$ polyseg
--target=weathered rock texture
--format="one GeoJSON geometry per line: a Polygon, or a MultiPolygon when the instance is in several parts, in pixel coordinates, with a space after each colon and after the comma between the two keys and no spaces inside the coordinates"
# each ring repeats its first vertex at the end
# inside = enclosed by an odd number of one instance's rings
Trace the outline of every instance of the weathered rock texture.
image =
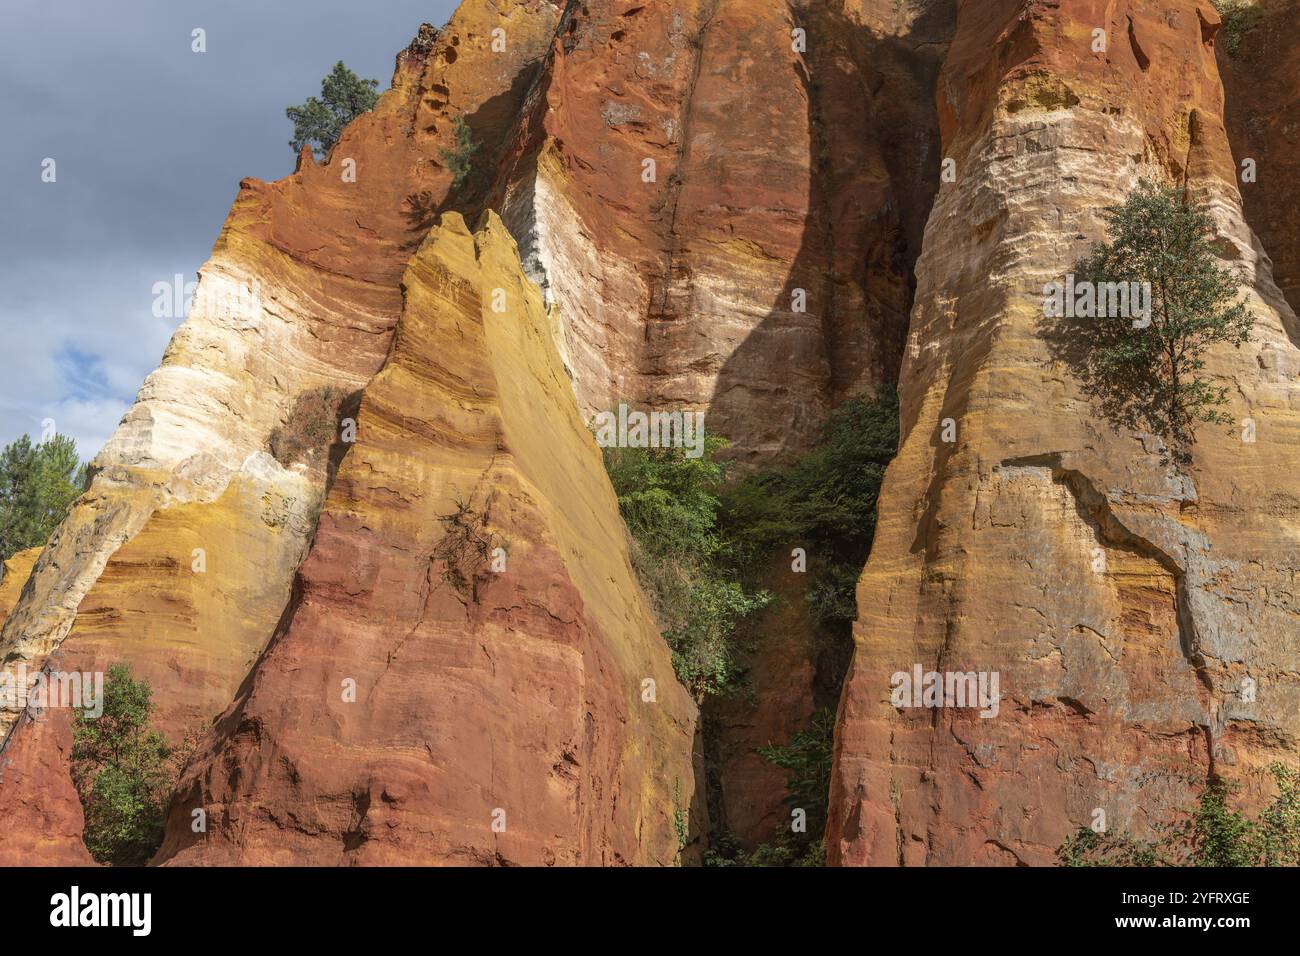
{"type": "Polygon", "coordinates": [[[1258,17],[1244,12],[1246,26],[1237,49],[1230,53],[1222,43],[1215,45],[1225,86],[1227,127],[1239,174],[1239,184],[1248,222],[1272,259],[1274,277],[1293,310],[1300,308],[1300,221],[1294,213],[1300,203],[1300,39],[1300,3],[1295,0],[1257,0],[1258,17]],[[1242,181],[1245,160],[1253,160],[1255,181],[1242,181]]]}
{"type": "Polygon", "coordinates": [[[725,0],[636,5],[602,0],[569,6],[544,75],[529,97],[529,112],[493,194],[524,255],[525,266],[563,316],[568,364],[585,414],[622,399],[658,407],[709,408],[711,430],[729,436],[740,459],[763,463],[808,447],[827,408],[850,394],[889,386],[896,374],[906,322],[910,260],[938,177],[934,112],[927,93],[946,31],[942,3],[917,5],[925,13],[905,15],[892,3],[759,3],[725,0]],[[806,34],[807,51],[796,49],[796,30],[806,34]],[[887,77],[898,81],[889,95],[880,91],[887,77]]]}
{"type": "MultiPolygon", "coordinates": [[[[234,522],[228,508],[243,509],[240,520],[266,529],[234,533],[268,536],[285,529],[298,547],[250,548],[209,557],[225,562],[224,587],[279,585],[283,599],[311,529],[310,516],[324,492],[322,475],[307,483],[297,469],[283,467],[267,455],[269,433],[284,420],[298,395],[321,386],[358,389],[378,370],[387,352],[400,307],[400,279],[409,255],[422,239],[451,182],[439,156],[451,143],[450,114],[499,110],[533,74],[559,12],[552,3],[522,2],[503,5],[499,13],[469,6],[437,36],[427,32],[398,57],[392,86],[374,110],[350,125],[322,166],[305,151],[294,174],[272,185],[246,178],[199,282],[194,307],[168,347],[162,366],[147,378],[132,409],[95,461],[96,479],[36,563],[32,590],[13,610],[0,637],[0,651],[37,662],[67,635],[80,606],[116,550],[139,533],[157,510],[178,504],[219,505],[166,521],[186,525],[194,538],[234,522]],[[501,24],[510,31],[512,45],[502,54],[490,50],[490,29],[501,24]]],[[[160,560],[190,567],[190,550],[177,551],[162,532],[160,560]]],[[[261,623],[247,638],[254,650],[266,642],[261,623]]],[[[101,606],[118,607],[121,594],[104,594],[101,606]]],[[[480,122],[481,136],[501,135],[499,129],[480,122]]],[[[232,640],[235,630],[213,639],[232,640]]]]}
{"type": "Polygon", "coordinates": [[[31,571],[40,553],[41,548],[33,548],[13,555],[0,566],[0,627],[20,597],[22,590],[30,576],[31,571]]]}
{"type": "Polygon", "coordinates": [[[1242,782],[1246,800],[1261,798],[1262,766],[1276,757],[1296,763],[1300,694],[1294,668],[1300,621],[1294,590],[1300,561],[1300,477],[1292,466],[1300,433],[1295,323],[1241,215],[1214,52],[1219,18],[1208,1],[998,0],[961,3],[939,95],[945,155],[957,160],[958,180],[941,188],[928,224],[901,383],[903,440],[884,487],[876,545],[858,588],[857,650],[839,713],[828,841],[831,862],[842,864],[1050,863],[1062,839],[1104,807],[1109,825],[1143,832],[1194,805],[1196,780],[1214,772],[1242,782]],[[1184,184],[1211,204],[1227,262],[1244,270],[1258,324],[1248,347],[1215,352],[1209,371],[1232,388],[1231,414],[1257,422],[1257,442],[1244,444],[1237,431],[1202,427],[1194,463],[1184,476],[1162,465],[1152,437],[1113,429],[1094,413],[1045,335],[1041,293],[1104,233],[1097,213],[1132,187],[1141,173],[1184,184]],[[890,704],[891,675],[919,663],[928,671],[999,671],[1003,698],[997,717],[983,720],[973,709],[896,709],[890,704]],[[940,440],[945,417],[957,424],[956,443],[940,440]],[[1105,30],[1107,52],[1093,53],[1093,29],[1105,30]],[[1241,691],[1246,676],[1259,683],[1253,703],[1241,691]]]}
{"type": "Polygon", "coordinates": [[[513,241],[493,213],[475,236],[450,212],[413,257],[404,280],[406,303],[389,361],[363,393],[357,445],[346,458],[325,507],[310,556],[299,575],[290,617],[259,662],[180,792],[163,857],[178,863],[447,863],[560,864],[672,863],[678,852],[673,803],[690,799],[694,712],[634,581],[615,500],[593,439],[579,416],[554,343],[556,331],[537,289],[522,275],[513,241]],[[202,806],[210,818],[207,837],[191,833],[191,809],[202,806]],[[645,679],[655,681],[655,701],[642,700],[645,679]]]}

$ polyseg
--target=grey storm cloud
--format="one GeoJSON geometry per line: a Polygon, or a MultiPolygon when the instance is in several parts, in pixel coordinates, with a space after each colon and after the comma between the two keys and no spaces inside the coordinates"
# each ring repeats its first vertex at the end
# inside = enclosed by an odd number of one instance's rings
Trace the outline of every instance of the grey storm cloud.
{"type": "Polygon", "coordinates": [[[395,54],[414,36],[421,22],[445,23],[456,4],[448,0],[360,2],[356,0],[119,0],[5,0],[0,7],[0,345],[0,445],[26,432],[38,437],[45,419],[76,439],[83,458],[92,457],[114,429],[143,379],[157,364],[179,320],[154,317],[152,287],[180,273],[189,281],[208,256],[242,178],[277,179],[291,172],[294,160],[284,107],[319,93],[320,80],[338,59],[387,88],[395,54]],[[206,53],[191,52],[191,31],[206,30],[206,53]],[[57,182],[41,182],[44,159],[56,160],[57,182]]]}

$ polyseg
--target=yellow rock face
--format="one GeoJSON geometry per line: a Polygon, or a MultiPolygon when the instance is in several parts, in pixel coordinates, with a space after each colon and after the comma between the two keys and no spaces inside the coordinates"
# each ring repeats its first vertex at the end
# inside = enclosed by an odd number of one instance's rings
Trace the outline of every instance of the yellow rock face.
{"type": "MultiPolygon", "coordinates": [[[[274,629],[288,599],[292,577],[304,553],[321,493],[307,475],[290,473],[297,483],[260,481],[248,474],[236,478],[212,504],[179,504],[155,512],[144,528],[109,560],[97,582],[82,601],[75,624],[63,646],[61,667],[106,671],[114,662],[128,661],[137,677],[146,677],[154,688],[155,720],[176,740],[188,730],[200,730],[228,703],[274,629]]],[[[266,455],[267,470],[280,467],[266,455]]]]}
{"type": "Polygon", "coordinates": [[[40,546],[15,554],[3,563],[3,568],[0,572],[0,627],[16,603],[21,592],[41,551],[40,546]]]}
{"type": "Polygon", "coordinates": [[[283,625],[232,708],[218,724],[183,785],[161,857],[178,863],[672,863],[695,788],[691,763],[695,708],[680,685],[633,577],[617,505],[592,436],[584,426],[554,343],[553,323],[535,286],[523,277],[514,242],[493,213],[475,235],[451,212],[415,254],[404,278],[405,306],[388,362],[363,393],[356,444],[341,465],[283,625]],[[193,834],[188,821],[200,806],[213,824],[206,837],[193,834]]]}
{"type": "MultiPolygon", "coordinates": [[[[274,631],[326,489],[325,475],[282,465],[267,454],[270,438],[305,392],[327,387],[355,393],[383,366],[402,305],[400,283],[407,261],[430,227],[432,213],[447,197],[451,175],[437,159],[452,140],[451,116],[466,114],[489,153],[507,130],[552,35],[560,10],[553,3],[520,2],[469,6],[440,32],[429,29],[398,56],[392,87],[373,109],[350,124],[323,164],[303,156],[293,174],[271,184],[246,178],[200,277],[192,308],[113,436],[95,459],[96,477],[36,561],[28,587],[0,624],[0,659],[38,669],[58,652],[60,665],[100,667],[122,659],[153,681],[161,728],[172,738],[218,714],[274,631]],[[506,27],[511,42],[505,52],[491,50],[491,28],[506,27]],[[195,572],[195,549],[204,549],[206,570],[195,572]]],[[[77,832],[64,811],[37,805],[40,796],[17,788],[18,760],[60,768],[50,731],[20,746],[0,721],[0,743],[13,772],[0,782],[0,818],[19,813],[32,820],[62,814],[58,832],[77,832]]],[[[0,851],[4,862],[24,862],[12,841],[0,851]]]]}

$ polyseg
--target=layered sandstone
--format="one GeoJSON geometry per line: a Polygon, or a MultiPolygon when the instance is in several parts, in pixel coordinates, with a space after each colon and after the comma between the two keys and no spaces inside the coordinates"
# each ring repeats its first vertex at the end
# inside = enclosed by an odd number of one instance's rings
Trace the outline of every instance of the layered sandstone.
{"type": "MultiPolygon", "coordinates": [[[[701,750],[715,758],[717,825],[751,848],[787,823],[782,772],[756,752],[797,732],[838,687],[819,661],[798,578],[779,560],[768,577],[786,599],[750,625],[752,696],[711,709],[706,743],[632,573],[616,504],[585,420],[620,399],[658,409],[699,408],[743,470],[778,465],[811,446],[826,412],[849,395],[901,387],[903,442],[882,496],[876,546],[859,586],[856,658],[840,705],[828,844],[832,864],[1050,863],[1062,838],[1102,807],[1112,825],[1142,832],[1192,805],[1196,780],[1222,773],[1259,800],[1269,759],[1296,760],[1300,689],[1294,677],[1300,481],[1287,466],[1300,439],[1299,329],[1281,291],[1295,292],[1296,235],[1284,216],[1290,194],[1294,0],[1267,0],[1269,23],[1225,61],[1210,0],[693,0],[664,4],[468,0],[441,31],[426,26],[398,59],[392,87],[318,165],[308,152],[282,181],[245,180],[201,278],[194,308],[96,465],[94,482],[42,552],[14,556],[0,581],[0,658],[37,667],[101,671],[120,659],[150,681],[167,736],[206,730],[174,802],[159,863],[673,864],[703,827],[701,750]],[[1259,323],[1248,347],[1214,354],[1211,366],[1256,439],[1204,427],[1190,470],[1166,467],[1154,437],[1112,430],[1091,408],[1044,325],[1040,296],[1104,231],[1098,214],[1143,175],[1182,184],[1212,205],[1226,262],[1244,270],[1259,323]],[[305,395],[324,389],[359,397],[356,443],[336,443],[330,464],[275,459],[270,438],[305,395]],[[891,674],[923,669],[999,672],[999,715],[891,707],[891,674]],[[453,190],[443,157],[460,116],[478,145],[471,182],[453,190]],[[1228,125],[1237,159],[1258,154],[1259,183],[1240,183],[1229,146],[1215,54],[1229,74],[1228,125]]],[[[0,753],[0,863],[85,862],[66,710],[24,716],[0,753]]]]}
{"type": "Polygon", "coordinates": [[[175,863],[444,864],[672,864],[679,853],[674,811],[685,812],[695,791],[690,762],[695,716],[633,578],[617,507],[592,436],[580,418],[555,343],[557,330],[537,288],[523,276],[514,243],[493,213],[474,235],[450,212],[414,255],[404,276],[405,307],[389,360],[362,395],[358,435],[327,500],[310,556],[299,573],[290,613],[181,787],[161,857],[175,863]],[[211,829],[196,836],[189,825],[195,808],[205,809],[211,829]]]}
{"type": "Polygon", "coordinates": [[[1268,760],[1296,761],[1300,692],[1292,662],[1300,620],[1293,589],[1300,558],[1300,478],[1289,464],[1300,439],[1300,358],[1291,315],[1241,214],[1214,57],[1219,18],[1208,1],[999,0],[961,3],[939,90],[945,156],[956,160],[957,181],[942,187],[926,230],[909,340],[901,374],[902,444],[882,494],[876,545],[858,588],[857,650],[839,712],[828,844],[832,863],[892,865],[998,863],[1048,864],[1063,838],[1103,808],[1109,825],[1143,833],[1193,806],[1197,782],[1214,773],[1243,783],[1245,800],[1260,800],[1268,760]],[[1243,442],[1241,429],[1201,428],[1193,464],[1184,474],[1166,465],[1153,436],[1113,429],[1093,411],[1043,325],[1042,291],[1105,233],[1098,215],[1142,175],[1184,184],[1213,208],[1225,264],[1242,269],[1258,324],[1247,347],[1215,350],[1208,371],[1231,389],[1233,418],[1254,420],[1257,440],[1243,442]],[[997,717],[985,719],[974,709],[892,707],[891,675],[917,664],[926,670],[999,672],[1002,698],[997,717]],[[956,442],[943,441],[943,420],[956,424],[956,442]],[[1094,52],[1094,29],[1104,32],[1106,51],[1094,52]]]}
{"type": "MultiPolygon", "coordinates": [[[[218,714],[229,702],[282,613],[325,492],[326,472],[268,455],[270,436],[304,393],[327,387],[353,393],[367,382],[384,362],[401,306],[400,282],[407,260],[424,237],[452,184],[441,154],[454,143],[451,117],[465,114],[486,150],[495,149],[537,68],[560,12],[554,3],[522,0],[490,7],[468,5],[440,32],[427,27],[397,59],[392,86],[374,109],[349,125],[322,165],[305,150],[293,175],[272,184],[246,178],[198,282],[193,307],[114,435],[94,461],[95,478],[36,562],[31,581],[0,630],[0,658],[35,669],[59,649],[63,668],[124,660],[155,684],[159,724],[172,739],[218,714]],[[508,38],[504,51],[492,49],[492,30],[502,28],[508,38]]],[[[12,738],[4,745],[11,772],[0,780],[0,815],[31,796],[12,783],[19,750],[12,738]]],[[[0,833],[0,859],[12,860],[13,838],[0,833]]],[[[9,732],[12,714],[0,722],[0,735],[9,732]]]]}
{"type": "MultiPolygon", "coordinates": [[[[311,513],[324,491],[322,480],[308,491],[293,468],[278,467],[265,453],[270,431],[284,420],[298,395],[322,386],[358,389],[379,369],[400,309],[399,281],[409,254],[420,242],[451,183],[440,153],[452,143],[449,118],[493,101],[494,115],[530,78],[559,13],[551,3],[519,2],[491,12],[469,5],[440,33],[427,31],[398,57],[392,86],[374,109],[349,126],[322,166],[305,151],[294,174],[273,184],[245,178],[211,257],[201,270],[192,310],[171,341],[160,368],[148,377],[122,423],[95,460],[96,479],[36,564],[32,593],[15,608],[0,638],[4,651],[37,660],[66,636],[82,599],[99,578],[110,555],[139,532],[157,509],[181,503],[208,504],[219,500],[235,478],[272,496],[281,495],[300,513],[311,513]],[[490,29],[508,28],[512,43],[503,54],[491,51],[490,29]]],[[[260,555],[229,554],[226,567],[241,566],[244,580],[271,574],[286,591],[296,560],[272,570],[257,563],[260,555]]],[[[247,494],[249,523],[264,521],[258,492],[247,494]]],[[[502,135],[501,129],[480,123],[481,136],[502,135]]],[[[297,527],[300,547],[311,527],[297,527]]]]}

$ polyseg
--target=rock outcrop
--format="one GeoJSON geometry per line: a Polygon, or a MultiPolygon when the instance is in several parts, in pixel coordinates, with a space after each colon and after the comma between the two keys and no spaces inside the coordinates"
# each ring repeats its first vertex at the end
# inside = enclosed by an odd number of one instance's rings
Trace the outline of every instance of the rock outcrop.
{"type": "Polygon", "coordinates": [[[742,461],[766,464],[808,447],[827,408],[851,394],[890,386],[896,374],[908,310],[910,261],[938,177],[934,111],[929,99],[881,93],[886,74],[909,93],[926,88],[946,36],[944,4],[922,4],[923,14],[902,15],[891,3],[755,3],[738,0],[696,0],[671,6],[602,1],[569,5],[545,74],[529,98],[529,113],[504,164],[493,198],[520,246],[527,269],[564,317],[567,362],[585,414],[622,399],[656,407],[708,408],[710,429],[728,436],[742,461]]]}
{"type": "Polygon", "coordinates": [[[1300,479],[1289,465],[1300,438],[1300,361],[1293,319],[1244,220],[1222,119],[1223,96],[1214,60],[1219,17],[1208,0],[1163,3],[1005,0],[961,4],[939,91],[945,157],[956,160],[957,182],[942,187],[928,224],[901,381],[903,444],[886,480],[875,547],[858,589],[857,650],[839,712],[828,844],[831,863],[896,865],[997,863],[1049,864],[1061,840],[1103,808],[1109,825],[1144,833],[1195,805],[1195,781],[1214,773],[1242,783],[1245,799],[1260,799],[1268,760],[1296,761],[1299,690],[1293,664],[1300,624],[1293,588],[1300,563],[1300,479]],[[1187,472],[1163,465],[1152,436],[1112,428],[1095,413],[1049,342],[1043,323],[1042,288],[1062,276],[1105,230],[1097,215],[1144,175],[1183,184],[1211,205],[1227,264],[1243,269],[1258,323],[1247,347],[1213,352],[1209,372],[1231,387],[1233,418],[1255,422],[1257,440],[1242,441],[1243,429],[1204,428],[1187,472]],[[1002,699],[995,718],[969,708],[899,708],[891,705],[891,677],[919,665],[926,671],[999,673],[1002,699]],[[955,427],[955,442],[944,441],[944,419],[955,427]]]}
{"type": "MultiPolygon", "coordinates": [[[[910,274],[939,175],[935,78],[952,25],[951,3],[836,2],[762,3],[722,0],[640,6],[600,0],[570,6],[491,198],[520,245],[526,269],[562,316],[565,360],[585,415],[624,400],[644,407],[705,409],[707,430],[730,439],[728,454],[744,469],[778,464],[811,447],[827,410],[852,394],[890,389],[897,375],[911,300],[910,274]]],[[[719,731],[721,823],[747,847],[771,836],[784,808],[784,772],[758,756],[757,746],[784,741],[808,724],[816,680],[811,635],[774,613],[758,624],[750,677],[755,704],[728,702],[710,724],[719,731]]],[[[800,603],[802,587],[792,585],[786,598],[800,603]]]]}
{"type": "Polygon", "coordinates": [[[475,235],[451,212],[412,258],[404,280],[406,306],[386,366],[363,392],[356,445],[341,465],[285,622],[181,788],[163,857],[177,863],[449,863],[558,864],[673,863],[679,850],[673,811],[695,791],[690,767],[695,715],[633,578],[616,504],[593,439],[579,415],[555,345],[556,329],[536,287],[522,275],[513,241],[493,213],[475,235]],[[202,806],[212,824],[205,838],[191,833],[191,813],[202,806]]]}
{"type": "MultiPolygon", "coordinates": [[[[486,7],[470,3],[440,32],[427,28],[397,59],[391,91],[347,128],[322,165],[305,150],[293,175],[272,184],[246,178],[195,291],[193,308],[119,427],[94,462],[95,479],[38,558],[29,583],[0,630],[0,659],[36,670],[58,649],[63,668],[125,659],[157,688],[159,725],[173,739],[224,710],[281,616],[326,490],[326,471],[272,458],[269,437],[286,420],[300,397],[320,388],[357,391],[382,367],[401,308],[400,281],[409,257],[422,241],[452,185],[442,152],[453,145],[452,117],[465,114],[486,148],[493,149],[541,62],[560,12],[557,4],[524,0],[486,7]],[[491,30],[501,27],[510,39],[504,51],[494,50],[491,30]]],[[[16,801],[34,799],[0,777],[0,816],[16,801]]],[[[7,739],[4,754],[11,769],[18,761],[16,741],[7,739]]],[[[0,861],[9,861],[12,839],[0,833],[0,861]]],[[[10,731],[10,715],[0,718],[0,736],[10,731]]]]}

